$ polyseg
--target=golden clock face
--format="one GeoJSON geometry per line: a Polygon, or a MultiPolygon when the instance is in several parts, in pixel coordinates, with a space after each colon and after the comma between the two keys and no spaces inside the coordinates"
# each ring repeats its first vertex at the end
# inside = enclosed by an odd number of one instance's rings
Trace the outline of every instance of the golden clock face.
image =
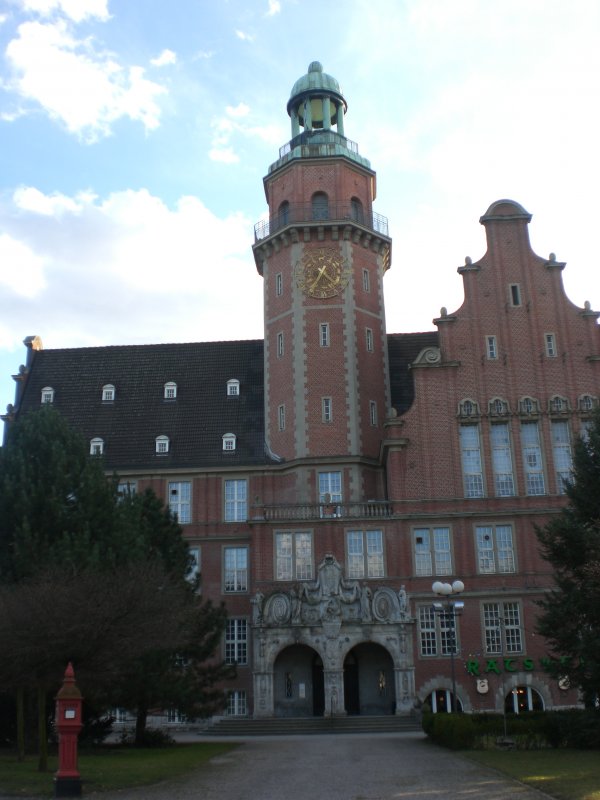
{"type": "Polygon", "coordinates": [[[328,298],[340,293],[348,283],[351,271],[338,251],[332,248],[317,248],[307,252],[297,264],[295,270],[296,283],[309,297],[322,298],[328,298]]]}

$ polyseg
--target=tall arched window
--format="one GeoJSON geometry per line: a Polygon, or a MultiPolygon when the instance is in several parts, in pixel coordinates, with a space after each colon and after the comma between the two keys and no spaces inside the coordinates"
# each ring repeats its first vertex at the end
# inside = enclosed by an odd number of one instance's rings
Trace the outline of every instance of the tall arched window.
{"type": "Polygon", "coordinates": [[[312,215],[313,219],[328,219],[329,217],[328,198],[326,194],[322,192],[316,192],[312,198],[312,215]]]}
{"type": "Polygon", "coordinates": [[[517,714],[529,711],[544,711],[544,704],[542,698],[536,690],[528,686],[517,686],[505,697],[505,711],[508,713],[513,713],[517,714]]]}
{"type": "Polygon", "coordinates": [[[363,207],[361,202],[358,198],[354,197],[351,200],[351,216],[352,220],[362,223],[364,222],[364,216],[363,207]]]}
{"type": "Polygon", "coordinates": [[[283,201],[279,207],[278,218],[278,227],[282,227],[286,225],[290,220],[290,205],[288,201],[283,201]]]}

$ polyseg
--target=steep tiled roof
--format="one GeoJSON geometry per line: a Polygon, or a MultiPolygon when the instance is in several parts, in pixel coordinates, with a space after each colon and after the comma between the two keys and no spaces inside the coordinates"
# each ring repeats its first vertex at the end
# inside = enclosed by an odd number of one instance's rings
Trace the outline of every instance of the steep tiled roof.
{"type": "MultiPolygon", "coordinates": [[[[265,453],[263,369],[263,342],[258,340],[177,344],[131,345],[33,351],[30,370],[18,410],[19,415],[40,407],[42,388],[49,386],[54,389],[54,405],[86,439],[101,438],[104,442],[104,457],[107,469],[155,471],[213,467],[222,468],[273,463],[265,453]],[[167,454],[156,454],[155,438],[162,435],[169,436],[170,448],[167,454]],[[235,452],[223,451],[222,436],[231,432],[237,436],[235,452]],[[230,378],[240,380],[240,394],[236,397],[227,396],[227,382],[230,378]],[[175,400],[164,399],[164,384],[172,381],[178,386],[175,400]],[[108,384],[115,386],[115,399],[111,402],[102,401],[102,387],[108,384]]],[[[414,392],[409,366],[423,348],[438,345],[437,331],[411,334],[388,334],[392,404],[401,415],[411,406],[414,392]]]]}
{"type": "Polygon", "coordinates": [[[54,405],[87,439],[102,438],[105,443],[105,462],[108,469],[160,470],[212,466],[223,467],[267,463],[264,447],[263,370],[263,342],[259,340],[244,341],[101,347],[36,351],[18,412],[39,408],[42,388],[50,386],[55,390],[54,405]],[[155,438],[161,435],[169,436],[170,448],[167,454],[155,454],[155,438]],[[223,452],[222,435],[233,432],[237,437],[236,450],[232,452],[223,452]],[[115,402],[102,402],[102,387],[107,384],[115,385],[115,402]],[[239,397],[227,397],[227,381],[232,378],[240,381],[239,397]],[[177,384],[176,400],[164,400],[164,384],[171,381],[177,384]]]}
{"type": "Polygon", "coordinates": [[[431,347],[439,345],[438,334],[437,330],[428,332],[400,334],[388,334],[388,352],[390,375],[392,407],[396,409],[399,415],[404,413],[411,407],[414,397],[414,385],[409,366],[424,348],[431,347]]]}

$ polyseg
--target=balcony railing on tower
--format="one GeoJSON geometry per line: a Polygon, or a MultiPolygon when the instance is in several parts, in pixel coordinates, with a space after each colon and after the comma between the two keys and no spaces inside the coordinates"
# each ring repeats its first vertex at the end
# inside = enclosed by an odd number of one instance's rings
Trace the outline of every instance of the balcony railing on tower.
{"type": "Polygon", "coordinates": [[[312,203],[287,204],[278,214],[257,223],[254,228],[255,243],[274,234],[286,227],[296,225],[332,223],[343,224],[353,223],[387,237],[388,233],[388,219],[382,215],[374,212],[368,213],[351,202],[343,203],[329,203],[325,206],[316,206],[312,203]]]}

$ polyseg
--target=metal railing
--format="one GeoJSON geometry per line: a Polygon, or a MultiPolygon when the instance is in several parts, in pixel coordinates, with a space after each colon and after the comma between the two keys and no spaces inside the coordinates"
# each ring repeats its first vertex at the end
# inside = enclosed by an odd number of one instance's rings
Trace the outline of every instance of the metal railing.
{"type": "Polygon", "coordinates": [[[341,204],[330,204],[326,207],[315,205],[311,203],[289,204],[276,215],[267,220],[259,221],[254,227],[255,243],[289,226],[311,223],[311,224],[334,223],[355,223],[387,237],[389,228],[387,218],[375,212],[366,213],[350,202],[341,204]]]}
{"type": "Polygon", "coordinates": [[[329,504],[307,504],[255,506],[252,511],[252,519],[278,522],[335,519],[339,518],[350,519],[385,519],[393,516],[393,504],[386,501],[367,501],[365,502],[333,503],[329,504]]]}
{"type": "Polygon", "coordinates": [[[301,155],[304,157],[312,155],[333,155],[337,153],[336,148],[342,147],[355,155],[359,154],[358,144],[333,130],[316,130],[312,131],[306,131],[298,135],[286,144],[279,148],[279,159],[283,158],[298,147],[302,148],[301,155]]]}

